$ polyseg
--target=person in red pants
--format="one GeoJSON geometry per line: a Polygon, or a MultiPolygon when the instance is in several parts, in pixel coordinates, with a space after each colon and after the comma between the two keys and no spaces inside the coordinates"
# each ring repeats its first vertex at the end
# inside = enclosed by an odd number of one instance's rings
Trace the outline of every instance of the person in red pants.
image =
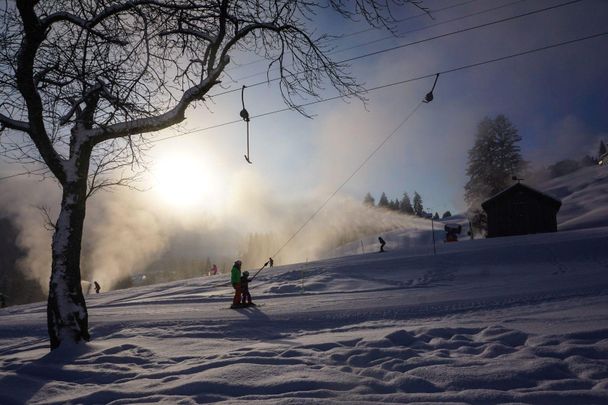
{"type": "Polygon", "coordinates": [[[241,306],[241,298],[242,294],[241,289],[241,268],[242,262],[238,259],[234,264],[231,271],[231,282],[235,291],[235,295],[234,295],[232,307],[237,307],[241,306]]]}

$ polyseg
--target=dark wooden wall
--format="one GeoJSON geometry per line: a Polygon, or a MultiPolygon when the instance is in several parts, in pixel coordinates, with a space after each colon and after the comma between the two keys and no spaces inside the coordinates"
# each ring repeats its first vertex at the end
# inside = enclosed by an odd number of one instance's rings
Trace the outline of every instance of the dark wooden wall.
{"type": "Polygon", "coordinates": [[[485,209],[487,214],[488,222],[488,230],[487,237],[507,236],[540,233],[557,231],[557,223],[556,218],[559,207],[557,207],[545,198],[533,192],[525,190],[518,190],[491,204],[485,209]]]}

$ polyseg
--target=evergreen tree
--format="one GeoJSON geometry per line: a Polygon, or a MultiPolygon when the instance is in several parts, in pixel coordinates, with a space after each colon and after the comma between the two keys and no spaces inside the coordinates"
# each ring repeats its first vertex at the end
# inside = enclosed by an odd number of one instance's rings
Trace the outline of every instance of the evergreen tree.
{"type": "Polygon", "coordinates": [[[433,220],[439,220],[440,218],[438,213],[436,211],[433,217],[433,220]]]}
{"type": "Polygon", "coordinates": [[[413,215],[414,214],[414,210],[411,201],[407,192],[406,191],[403,195],[400,205],[400,211],[405,214],[409,215],[413,215]]]}
{"type": "Polygon", "coordinates": [[[413,210],[415,215],[420,217],[424,216],[424,212],[423,203],[421,196],[416,192],[414,192],[413,203],[413,210]]]}
{"type": "Polygon", "coordinates": [[[605,154],[607,151],[606,145],[604,143],[602,139],[600,142],[599,149],[599,153],[598,158],[605,154]]]}
{"type": "Polygon", "coordinates": [[[365,195],[363,203],[365,206],[374,207],[375,205],[375,200],[372,195],[369,192],[365,195]]]}
{"type": "Polygon", "coordinates": [[[442,216],[442,219],[444,219],[452,216],[451,212],[449,210],[445,212],[444,212],[442,216]]]}
{"type": "Polygon", "coordinates": [[[391,204],[391,209],[395,211],[399,211],[400,207],[400,203],[398,199],[395,199],[391,204]]]}
{"type": "Polygon", "coordinates": [[[479,123],[473,148],[469,152],[467,173],[469,180],[465,186],[465,199],[471,209],[477,208],[482,201],[498,193],[511,184],[511,176],[520,175],[527,165],[521,154],[520,147],[516,144],[522,139],[517,130],[509,120],[502,114],[493,119],[486,117],[479,123]]]}
{"type": "Polygon", "coordinates": [[[389,201],[385,193],[383,192],[380,198],[378,203],[378,207],[385,208],[389,208],[389,201]]]}

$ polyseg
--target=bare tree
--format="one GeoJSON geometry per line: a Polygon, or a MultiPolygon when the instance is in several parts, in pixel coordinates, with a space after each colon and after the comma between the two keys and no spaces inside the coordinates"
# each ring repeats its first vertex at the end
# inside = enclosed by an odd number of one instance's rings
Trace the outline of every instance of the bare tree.
{"type": "Polygon", "coordinates": [[[421,8],[417,0],[330,0],[308,1],[286,0],[118,0],[5,0],[0,17],[0,135],[5,155],[22,162],[40,163],[62,188],[61,212],[55,222],[52,243],[52,263],[47,312],[51,350],[66,341],[89,340],[87,307],[81,289],[80,257],[87,198],[102,187],[127,184],[140,166],[142,149],[146,147],[145,135],[183,122],[188,106],[205,101],[210,90],[220,84],[233,52],[250,52],[268,60],[268,69],[278,66],[280,74],[280,90],[286,103],[297,110],[294,97],[318,97],[318,91],[327,81],[344,97],[360,94],[361,89],[346,67],[328,57],[328,37],[314,34],[310,26],[317,12],[333,12],[341,18],[363,18],[373,26],[392,28],[397,21],[393,16],[400,14],[398,8],[409,4],[421,8]]]}

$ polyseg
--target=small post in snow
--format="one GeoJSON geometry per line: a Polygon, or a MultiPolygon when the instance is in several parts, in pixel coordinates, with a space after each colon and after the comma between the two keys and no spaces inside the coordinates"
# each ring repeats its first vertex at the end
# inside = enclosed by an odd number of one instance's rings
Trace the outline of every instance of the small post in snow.
{"type": "MultiPolygon", "coordinates": [[[[433,250],[433,254],[436,255],[436,244],[434,232],[434,220],[432,215],[431,214],[432,232],[433,250]]],[[[432,213],[432,209],[430,212],[432,213]]]]}

